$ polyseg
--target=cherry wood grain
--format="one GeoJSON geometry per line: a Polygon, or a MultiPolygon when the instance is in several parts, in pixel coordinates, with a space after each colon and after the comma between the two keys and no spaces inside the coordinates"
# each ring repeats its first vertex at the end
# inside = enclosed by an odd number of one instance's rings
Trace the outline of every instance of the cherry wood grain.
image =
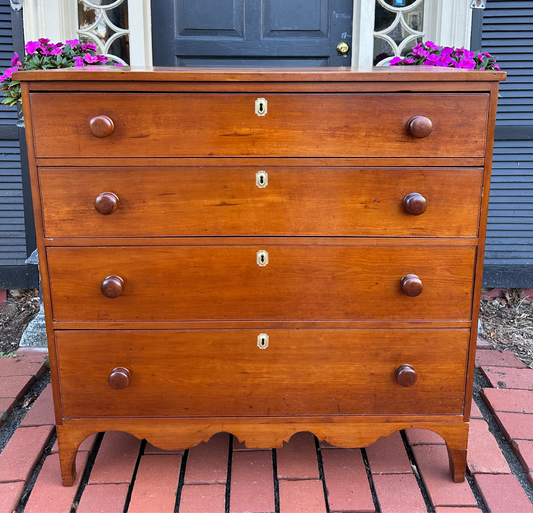
{"type": "Polygon", "coordinates": [[[40,168],[39,173],[46,237],[130,236],[233,235],[408,236],[477,236],[479,218],[482,172],[475,168],[414,168],[310,167],[272,166],[265,160],[253,166],[145,168],[128,167],[82,168],[40,168]],[[268,173],[268,185],[264,188],[256,187],[256,174],[260,169],[268,173]],[[95,197],[99,198],[96,212],[92,205],[95,197]],[[76,187],[70,186],[73,175],[76,181],[76,187]]]}
{"type": "Polygon", "coordinates": [[[95,321],[116,320],[142,321],[189,320],[344,320],[367,319],[469,319],[471,314],[471,286],[476,248],[427,248],[421,247],[371,248],[344,246],[216,246],[81,248],[47,248],[54,319],[95,321]],[[109,300],[100,293],[101,281],[110,274],[119,274],[127,284],[119,298],[109,300]],[[402,276],[415,272],[424,283],[424,292],[418,297],[408,297],[401,289],[402,276]],[[256,262],[259,250],[267,250],[269,258],[269,264],[261,268],[256,262]]]}
{"type": "Polygon", "coordinates": [[[427,117],[423,116],[414,116],[408,123],[408,129],[410,134],[415,137],[420,138],[424,138],[430,135],[433,130],[433,123],[431,119],[427,117]]]}
{"type": "Polygon", "coordinates": [[[319,83],[323,81],[336,82],[420,82],[488,82],[505,80],[506,76],[505,72],[441,68],[437,70],[422,66],[406,67],[377,67],[373,68],[331,67],[296,67],[292,68],[282,67],[245,68],[241,67],[180,67],[117,67],[88,66],[90,67],[52,70],[36,70],[28,72],[16,72],[14,80],[29,81],[35,84],[45,81],[81,81],[126,82],[130,81],[139,82],[180,82],[230,82],[235,83],[252,81],[261,82],[290,82],[307,81],[319,83]]]}
{"type": "Polygon", "coordinates": [[[405,419],[398,417],[368,417],[338,416],[336,417],[287,417],[283,418],[263,417],[203,419],[195,418],[91,418],[65,419],[65,424],[57,427],[62,478],[64,486],[71,486],[75,478],[75,467],[74,463],[77,449],[83,440],[92,434],[109,430],[120,430],[129,432],[141,440],[145,438],[155,446],[168,450],[184,449],[208,440],[217,432],[228,432],[234,434],[240,442],[244,442],[247,448],[279,448],[296,433],[309,430],[316,435],[320,441],[324,440],[338,447],[364,447],[376,442],[379,438],[386,437],[399,430],[413,427],[430,430],[440,435],[446,442],[450,455],[450,471],[456,483],[464,480],[469,423],[459,422],[457,417],[449,416],[445,418],[420,418],[412,417],[405,419]]]}
{"type": "Polygon", "coordinates": [[[64,416],[68,417],[131,416],[277,416],[282,415],[461,414],[463,406],[463,394],[468,330],[371,330],[269,331],[269,346],[264,350],[257,347],[258,331],[206,331],[177,332],[155,331],[80,332],[57,331],[56,338],[60,364],[64,416]],[[408,360],[417,370],[418,381],[408,388],[398,383],[395,373],[398,366],[408,360]],[[131,373],[128,386],[118,392],[108,385],[108,376],[115,367],[126,367],[131,373]],[[84,373],[79,373],[78,361],[84,361],[84,373]],[[105,358],[94,358],[93,354],[105,354],[105,358]],[[437,351],[440,358],[431,358],[437,351]],[[445,335],[446,345],[440,344],[445,335]]]}
{"type": "Polygon", "coordinates": [[[407,93],[357,94],[286,94],[270,93],[264,97],[268,102],[268,114],[258,117],[255,112],[256,95],[219,93],[136,94],[60,93],[32,93],[31,97],[36,157],[109,156],[185,156],[352,157],[462,156],[467,157],[484,157],[488,94],[411,94],[407,93]],[[408,120],[421,115],[431,118],[434,129],[430,135],[422,139],[412,136],[408,129],[408,120]],[[115,128],[112,134],[104,138],[93,137],[88,124],[95,116],[107,116],[113,121],[115,128]]]}

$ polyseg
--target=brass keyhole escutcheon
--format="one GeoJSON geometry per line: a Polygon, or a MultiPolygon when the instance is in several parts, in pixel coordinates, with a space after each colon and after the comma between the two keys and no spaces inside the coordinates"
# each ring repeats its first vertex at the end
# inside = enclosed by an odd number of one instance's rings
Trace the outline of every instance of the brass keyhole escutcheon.
{"type": "Polygon", "coordinates": [[[350,50],[350,47],[348,43],[344,41],[342,41],[338,43],[336,47],[338,54],[339,54],[346,57],[350,50]]]}
{"type": "Polygon", "coordinates": [[[266,99],[262,98],[258,98],[255,102],[255,113],[259,116],[265,116],[267,113],[267,106],[268,104],[266,99]]]}

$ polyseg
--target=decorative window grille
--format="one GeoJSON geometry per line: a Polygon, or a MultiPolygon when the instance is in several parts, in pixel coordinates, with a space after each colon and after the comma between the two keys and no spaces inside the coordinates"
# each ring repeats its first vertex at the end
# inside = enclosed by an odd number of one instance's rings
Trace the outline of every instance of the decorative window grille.
{"type": "Polygon", "coordinates": [[[97,47],[97,52],[106,56],[112,61],[128,65],[130,61],[130,33],[128,21],[128,0],[78,0],[78,38],[85,43],[94,43],[97,47]]]}
{"type": "Polygon", "coordinates": [[[403,56],[411,50],[417,44],[422,41],[425,35],[424,26],[424,20],[425,0],[375,0],[375,19],[373,45],[373,66],[384,65],[395,56],[403,56]]]}

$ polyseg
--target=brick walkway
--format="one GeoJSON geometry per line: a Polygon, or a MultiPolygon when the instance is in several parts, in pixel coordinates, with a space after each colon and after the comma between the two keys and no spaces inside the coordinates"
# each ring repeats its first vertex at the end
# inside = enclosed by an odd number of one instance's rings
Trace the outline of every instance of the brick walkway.
{"type": "Polygon", "coordinates": [[[28,408],[23,407],[24,396],[45,370],[45,354],[21,349],[22,356],[16,359],[0,358],[0,412],[5,411],[0,432],[8,430],[14,419],[24,416],[0,454],[0,513],[69,513],[125,512],[134,513],[243,513],[247,512],[314,513],[354,512],[359,513],[533,513],[533,370],[528,369],[509,352],[503,353],[487,349],[478,351],[478,368],[488,383],[476,396],[471,423],[467,481],[455,484],[450,480],[446,450],[441,437],[429,431],[413,430],[394,434],[365,449],[338,449],[326,444],[318,444],[311,433],[298,433],[279,450],[247,450],[228,434],[220,433],[209,441],[187,451],[165,452],[125,433],[111,432],[92,436],[83,443],[77,455],[78,479],[74,487],[61,487],[50,384],[28,408]]]}

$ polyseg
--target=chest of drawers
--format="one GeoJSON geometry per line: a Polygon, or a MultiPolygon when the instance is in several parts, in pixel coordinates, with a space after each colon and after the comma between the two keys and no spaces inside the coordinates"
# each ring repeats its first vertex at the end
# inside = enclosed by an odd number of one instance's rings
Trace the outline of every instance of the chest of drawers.
{"type": "Polygon", "coordinates": [[[76,448],[90,433],[122,429],[165,449],[189,448],[221,431],[230,432],[249,447],[277,447],[298,431],[312,431],[318,438],[343,447],[363,447],[399,429],[414,427],[434,430],[447,441],[453,480],[464,479],[497,91],[503,73],[406,68],[359,71],[348,69],[103,69],[19,72],[22,85],[63,483],[73,484],[76,448]]]}

